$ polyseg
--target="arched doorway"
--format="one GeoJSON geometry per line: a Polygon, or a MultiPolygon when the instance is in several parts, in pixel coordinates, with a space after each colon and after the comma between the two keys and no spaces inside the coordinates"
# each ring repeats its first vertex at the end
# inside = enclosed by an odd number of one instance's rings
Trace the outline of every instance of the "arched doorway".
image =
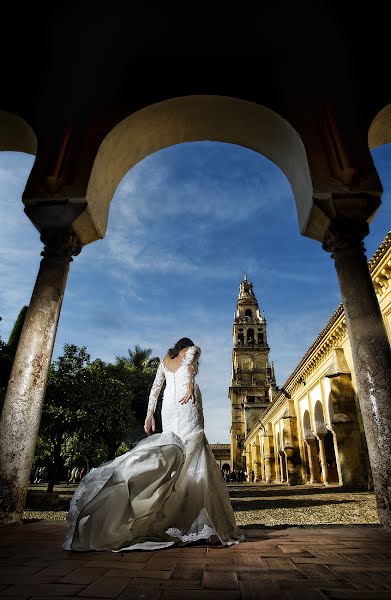
{"type": "Polygon", "coordinates": [[[329,430],[328,430],[323,440],[324,444],[326,461],[327,466],[328,478],[329,483],[339,483],[339,477],[336,458],[335,447],[335,441],[334,434],[329,430]]]}

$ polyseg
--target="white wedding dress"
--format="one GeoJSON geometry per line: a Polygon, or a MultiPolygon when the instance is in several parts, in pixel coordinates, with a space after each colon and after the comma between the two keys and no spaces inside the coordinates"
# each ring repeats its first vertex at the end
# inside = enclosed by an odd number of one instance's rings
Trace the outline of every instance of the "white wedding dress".
{"type": "Polygon", "coordinates": [[[215,459],[205,436],[201,392],[198,385],[194,384],[195,404],[191,401],[180,405],[180,399],[185,395],[190,378],[195,376],[199,347],[191,346],[187,350],[180,367],[174,372],[169,370],[161,360],[150,394],[148,408],[154,411],[161,388],[166,380],[162,406],[162,419],[163,433],[151,435],[128,452],[90,471],[81,481],[70,504],[64,549],[77,551],[100,550],[152,550],[199,540],[207,540],[229,545],[245,540],[236,524],[228,492],[215,459]]]}

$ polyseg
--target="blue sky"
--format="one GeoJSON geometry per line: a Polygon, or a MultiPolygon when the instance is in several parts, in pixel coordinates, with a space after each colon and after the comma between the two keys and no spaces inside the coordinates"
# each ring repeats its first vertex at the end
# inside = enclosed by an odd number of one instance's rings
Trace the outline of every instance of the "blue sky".
{"type": "MultiPolygon", "coordinates": [[[[333,261],[318,243],[299,234],[294,200],[289,183],[277,167],[260,154],[232,144],[201,142],[173,146],[148,157],[134,167],[122,180],[113,199],[106,238],[86,247],[72,262],[54,352],[57,357],[66,342],[85,345],[92,356],[109,361],[138,344],[153,349],[153,354],[163,357],[168,347],[181,337],[189,337],[202,348],[200,382],[203,393],[207,437],[211,443],[229,442],[230,408],[227,395],[230,381],[233,313],[243,272],[247,273],[268,323],[270,359],[274,361],[278,385],[282,385],[340,302],[340,295],[333,261]]],[[[0,152],[0,217],[3,224],[1,242],[0,335],[6,340],[22,304],[28,304],[38,269],[42,247],[38,233],[23,213],[21,196],[34,159],[30,155],[0,152]]],[[[391,226],[391,174],[391,144],[373,151],[373,157],[384,187],[383,203],[373,221],[366,241],[367,255],[370,259],[391,226]]]]}

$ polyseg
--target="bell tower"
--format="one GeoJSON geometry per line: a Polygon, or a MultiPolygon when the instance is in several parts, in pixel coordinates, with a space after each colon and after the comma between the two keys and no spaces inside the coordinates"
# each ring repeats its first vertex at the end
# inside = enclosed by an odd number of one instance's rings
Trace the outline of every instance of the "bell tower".
{"type": "Polygon", "coordinates": [[[250,430],[269,406],[276,389],[274,367],[269,365],[268,355],[270,349],[267,342],[266,321],[260,311],[258,303],[254,293],[252,283],[248,281],[245,273],[240,285],[238,299],[234,315],[233,332],[232,372],[231,385],[229,389],[229,396],[231,404],[231,457],[233,469],[245,468],[242,443],[250,430]]]}

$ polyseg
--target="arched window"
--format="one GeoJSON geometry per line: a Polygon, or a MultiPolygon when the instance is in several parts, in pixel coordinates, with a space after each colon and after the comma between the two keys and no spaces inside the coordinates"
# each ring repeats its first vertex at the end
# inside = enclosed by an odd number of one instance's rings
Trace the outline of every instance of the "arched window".
{"type": "Polygon", "coordinates": [[[253,346],[254,344],[254,330],[251,328],[247,330],[247,343],[249,346],[253,346]]]}
{"type": "Polygon", "coordinates": [[[245,318],[247,317],[251,319],[253,318],[253,314],[251,309],[246,309],[245,312],[245,318]]]}

